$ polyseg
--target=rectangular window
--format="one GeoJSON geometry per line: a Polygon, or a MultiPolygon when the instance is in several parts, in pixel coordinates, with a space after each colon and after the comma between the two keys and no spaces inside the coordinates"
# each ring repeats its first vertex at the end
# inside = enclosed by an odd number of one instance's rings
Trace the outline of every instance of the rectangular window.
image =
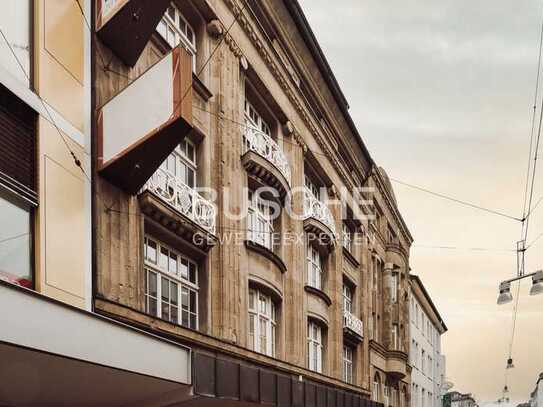
{"type": "Polygon", "coordinates": [[[308,241],[307,246],[308,285],[315,288],[321,290],[322,288],[323,262],[320,254],[318,250],[312,245],[308,241]]]}
{"type": "Polygon", "coordinates": [[[192,57],[193,65],[193,71],[196,72],[196,39],[194,30],[177,7],[172,3],[159,23],[156,30],[172,48],[182,44],[192,57]]]}
{"type": "Polygon", "coordinates": [[[399,350],[399,333],[398,324],[393,324],[392,327],[392,349],[395,350],[399,350]]]}
{"type": "Polygon", "coordinates": [[[32,245],[32,236],[31,207],[23,201],[10,192],[4,191],[0,184],[0,279],[29,288],[33,288],[32,245]]]}
{"type": "Polygon", "coordinates": [[[308,324],[308,368],[313,371],[317,372],[322,373],[323,369],[322,357],[323,355],[323,335],[321,326],[314,322],[310,321],[308,324]]]}
{"type": "Polygon", "coordinates": [[[344,311],[351,313],[353,312],[353,292],[352,288],[345,284],[343,284],[343,307],[344,311]]]}
{"type": "Polygon", "coordinates": [[[351,253],[352,253],[352,232],[346,223],[343,223],[342,228],[342,244],[345,249],[351,253]]]}
{"type": "Polygon", "coordinates": [[[353,382],[353,350],[352,348],[348,346],[344,346],[343,349],[343,378],[345,382],[352,384],[353,382]]]}
{"type": "Polygon", "coordinates": [[[391,278],[392,276],[391,291],[391,299],[392,303],[397,303],[398,293],[398,273],[396,272],[392,272],[391,278]]]}
{"type": "Polygon", "coordinates": [[[9,73],[29,87],[31,86],[29,79],[31,75],[30,71],[32,46],[30,34],[31,32],[31,6],[32,2],[28,0],[2,0],[2,11],[0,14],[0,26],[9,44],[9,46],[3,38],[0,38],[0,63],[9,73]],[[14,52],[17,58],[13,55],[14,52]]]}
{"type": "Polygon", "coordinates": [[[145,286],[145,307],[148,314],[159,317],[167,321],[193,329],[198,329],[198,264],[162,243],[146,235],[144,242],[145,286]]]}
{"type": "Polygon", "coordinates": [[[276,305],[270,297],[256,289],[249,288],[249,330],[248,341],[249,348],[257,352],[270,356],[275,356],[276,344],[276,305]]]}
{"type": "Polygon", "coordinates": [[[423,350],[421,350],[421,369],[422,373],[425,373],[425,351],[423,350]]]}
{"type": "Polygon", "coordinates": [[[271,202],[264,199],[258,194],[252,191],[248,191],[248,240],[252,241],[273,251],[273,236],[274,230],[272,216],[272,209],[271,202]]]}
{"type": "Polygon", "coordinates": [[[267,122],[263,119],[261,115],[247,99],[246,99],[244,104],[245,108],[245,121],[247,125],[271,137],[271,128],[267,122]]]}

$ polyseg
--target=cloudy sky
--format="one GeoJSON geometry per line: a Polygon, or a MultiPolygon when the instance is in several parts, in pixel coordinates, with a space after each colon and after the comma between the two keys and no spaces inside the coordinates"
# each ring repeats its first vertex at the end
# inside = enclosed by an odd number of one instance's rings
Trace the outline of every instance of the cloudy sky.
{"type": "MultiPolygon", "coordinates": [[[[521,216],[528,152],[540,30],[543,5],[535,0],[387,0],[299,0],[351,106],[350,112],[374,158],[392,177],[516,216],[521,216]]],[[[459,391],[473,392],[479,400],[494,400],[501,396],[512,323],[512,303],[498,308],[496,301],[498,283],[516,273],[516,255],[511,251],[520,235],[520,223],[460,206],[396,184],[395,189],[401,211],[416,241],[411,254],[412,272],[421,276],[449,327],[443,343],[448,365],[447,375],[459,391]],[[423,246],[452,246],[466,249],[452,250],[428,248],[423,246]],[[488,248],[492,251],[475,251],[468,248],[488,248]]],[[[543,367],[543,296],[529,297],[530,282],[522,283],[513,355],[516,368],[510,371],[508,382],[514,401],[527,400],[543,367]]],[[[528,271],[543,268],[542,237],[527,253],[528,271]]],[[[528,243],[543,232],[543,201],[531,220],[528,243]]],[[[543,195],[543,171],[541,167],[536,183],[534,202],[543,195]]]]}

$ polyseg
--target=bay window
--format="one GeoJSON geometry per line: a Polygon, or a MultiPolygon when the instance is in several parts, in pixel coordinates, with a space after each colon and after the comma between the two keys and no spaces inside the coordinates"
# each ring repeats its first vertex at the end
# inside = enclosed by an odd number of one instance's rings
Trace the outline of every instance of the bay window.
{"type": "Polygon", "coordinates": [[[159,241],[147,236],[144,239],[145,300],[145,311],[149,314],[191,329],[198,329],[198,267],[197,263],[159,241]]]}
{"type": "Polygon", "coordinates": [[[321,255],[317,249],[312,245],[308,243],[307,246],[308,285],[317,289],[321,290],[323,286],[323,260],[321,255]]]}
{"type": "Polygon", "coordinates": [[[249,292],[249,327],[248,344],[250,349],[263,354],[274,357],[276,352],[276,339],[277,313],[276,306],[271,297],[256,289],[250,287],[249,292]]]}
{"type": "Polygon", "coordinates": [[[182,44],[192,57],[193,65],[193,71],[196,72],[196,40],[195,31],[177,7],[172,3],[168,8],[165,14],[157,26],[157,31],[172,48],[182,44]]]}
{"type": "Polygon", "coordinates": [[[343,350],[343,378],[345,382],[352,384],[353,382],[353,355],[354,353],[352,348],[344,345],[343,350]]]}
{"type": "Polygon", "coordinates": [[[271,202],[264,199],[256,192],[248,190],[248,240],[255,242],[273,251],[273,236],[274,230],[272,216],[272,207],[271,202]]]}
{"type": "Polygon", "coordinates": [[[308,324],[308,369],[314,371],[322,374],[323,368],[323,328],[318,324],[311,320],[308,324]]]}

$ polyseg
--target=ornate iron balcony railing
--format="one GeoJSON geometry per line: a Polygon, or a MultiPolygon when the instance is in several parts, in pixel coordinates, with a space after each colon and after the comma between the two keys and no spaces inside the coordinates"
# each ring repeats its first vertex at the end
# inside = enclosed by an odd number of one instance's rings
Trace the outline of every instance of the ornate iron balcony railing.
{"type": "Polygon", "coordinates": [[[344,313],[344,325],[343,323],[344,328],[350,329],[352,331],[358,335],[358,336],[363,337],[363,325],[362,321],[348,311],[345,310],[344,313]]]}
{"type": "Polygon", "coordinates": [[[312,217],[318,220],[327,226],[332,232],[335,236],[335,223],[331,212],[327,205],[321,201],[316,198],[310,191],[307,187],[304,191],[304,199],[303,203],[304,213],[304,218],[312,217]]]}
{"type": "Polygon", "coordinates": [[[279,145],[268,135],[250,126],[246,126],[242,134],[243,154],[248,151],[252,151],[258,154],[274,165],[281,173],[285,178],[289,185],[291,184],[291,169],[285,154],[279,145]]]}
{"type": "Polygon", "coordinates": [[[215,234],[216,214],[216,210],[215,206],[204,198],[195,190],[187,186],[174,176],[159,168],[147,182],[142,189],[142,191],[147,190],[155,194],[176,210],[189,218],[197,224],[211,233],[215,234]]]}

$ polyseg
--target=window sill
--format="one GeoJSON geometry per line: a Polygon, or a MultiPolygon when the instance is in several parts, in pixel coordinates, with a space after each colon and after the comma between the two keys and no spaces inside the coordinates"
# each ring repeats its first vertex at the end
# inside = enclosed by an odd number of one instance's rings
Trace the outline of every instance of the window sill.
{"type": "Polygon", "coordinates": [[[258,243],[251,240],[245,240],[245,246],[249,249],[258,253],[262,255],[268,259],[276,265],[283,274],[287,271],[287,267],[280,257],[272,251],[266,247],[258,243]]]}
{"type": "Polygon", "coordinates": [[[361,265],[360,264],[358,261],[350,251],[344,247],[342,247],[344,257],[355,267],[357,268],[361,265]]]}
{"type": "Polygon", "coordinates": [[[209,101],[210,98],[213,97],[213,94],[206,86],[197,75],[193,72],[192,75],[192,86],[194,90],[205,102],[209,101]]]}
{"type": "Polygon", "coordinates": [[[304,289],[305,291],[316,296],[320,298],[329,306],[333,303],[332,302],[329,296],[323,291],[314,287],[305,284],[304,289]]]}

